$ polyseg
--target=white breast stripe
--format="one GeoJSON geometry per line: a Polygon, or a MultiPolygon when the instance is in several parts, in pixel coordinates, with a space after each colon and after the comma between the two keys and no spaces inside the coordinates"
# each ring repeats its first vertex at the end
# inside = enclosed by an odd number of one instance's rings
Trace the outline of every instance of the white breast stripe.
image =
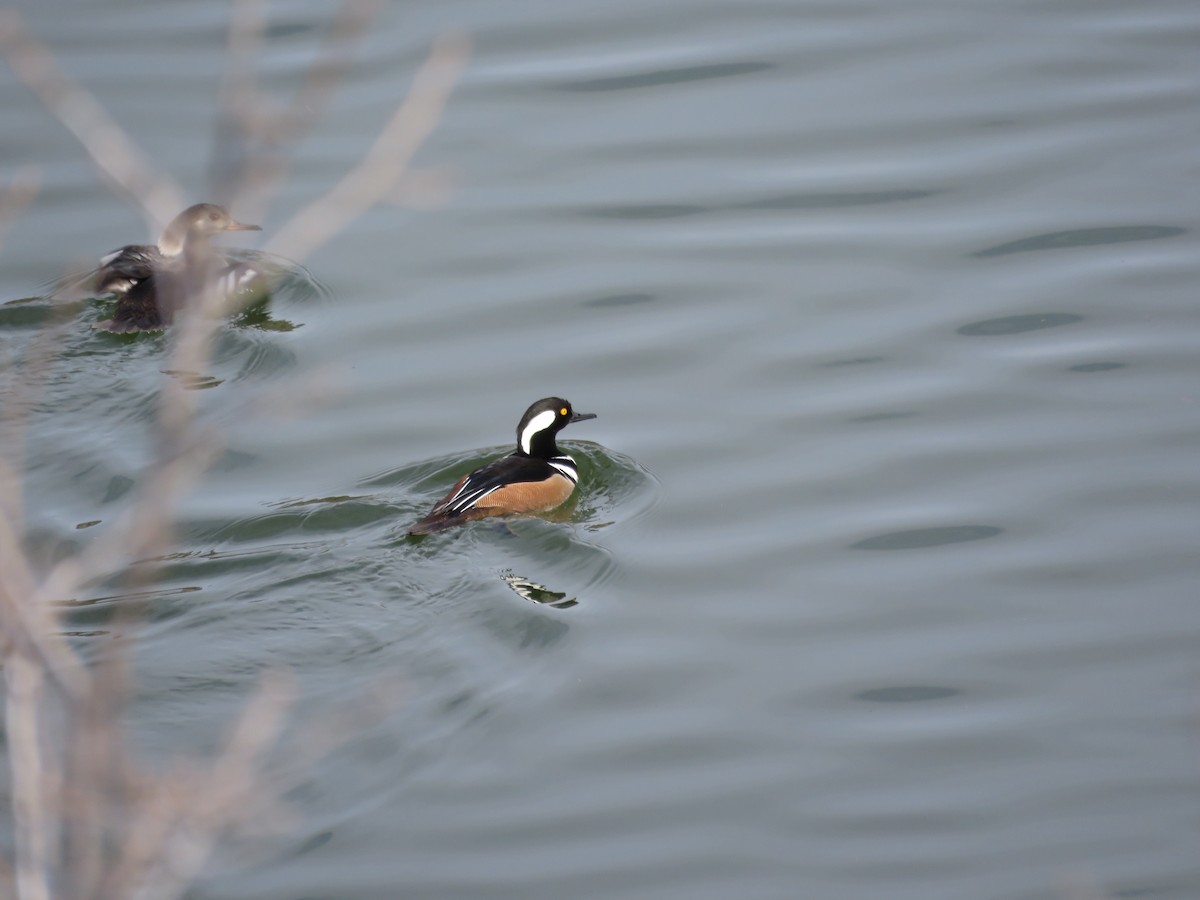
{"type": "Polygon", "coordinates": [[[574,484],[578,484],[578,471],[574,460],[570,457],[564,455],[548,460],[549,465],[566,477],[574,484]]]}

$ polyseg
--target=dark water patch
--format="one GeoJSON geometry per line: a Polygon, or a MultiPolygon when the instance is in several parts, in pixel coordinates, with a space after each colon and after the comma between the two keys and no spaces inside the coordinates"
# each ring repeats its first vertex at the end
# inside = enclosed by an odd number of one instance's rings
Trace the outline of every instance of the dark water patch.
{"type": "Polygon", "coordinates": [[[39,328],[64,317],[64,308],[45,301],[43,297],[30,297],[9,301],[0,306],[0,328],[11,329],[39,328]]]}
{"type": "Polygon", "coordinates": [[[192,540],[206,539],[212,542],[225,542],[250,543],[274,538],[299,531],[302,526],[307,513],[303,511],[298,512],[289,511],[272,513],[241,519],[219,527],[205,538],[197,537],[192,540]]]}
{"type": "Polygon", "coordinates": [[[733,204],[730,208],[751,211],[759,210],[766,211],[776,210],[789,211],[812,209],[833,209],[850,207],[879,205],[920,200],[936,195],[942,191],[930,190],[893,190],[883,191],[804,193],[785,194],[733,204]]]}
{"type": "Polygon", "coordinates": [[[184,388],[190,390],[203,390],[217,387],[224,383],[224,379],[209,375],[178,370],[164,369],[162,373],[175,379],[184,388]]]}
{"type": "Polygon", "coordinates": [[[654,299],[654,295],[646,293],[625,293],[591,298],[583,300],[581,305],[589,307],[602,308],[621,307],[646,303],[650,302],[654,299]]]}
{"type": "Polygon", "coordinates": [[[1122,226],[1069,230],[1046,233],[1008,242],[978,251],[972,255],[977,258],[987,258],[1025,252],[1105,245],[1174,237],[1187,233],[1187,228],[1173,226],[1122,226]]]}
{"type": "Polygon", "coordinates": [[[833,360],[819,363],[819,368],[832,368],[854,366],[876,364],[884,362],[886,358],[882,356],[865,356],[863,357],[856,357],[833,360]]]}
{"type": "Polygon", "coordinates": [[[218,540],[239,543],[252,542],[292,534],[317,532],[331,534],[350,532],[396,515],[396,508],[382,501],[375,503],[359,498],[333,502],[292,500],[285,503],[279,512],[242,520],[225,527],[214,538],[218,540]]]}
{"type": "Polygon", "coordinates": [[[177,587],[149,590],[110,593],[92,598],[73,599],[57,603],[61,611],[60,617],[65,629],[79,636],[95,637],[109,634],[108,625],[118,621],[125,631],[133,620],[142,623],[165,621],[186,614],[197,602],[204,602],[197,595],[204,591],[199,585],[185,585],[177,587]]]}
{"type": "Polygon", "coordinates": [[[496,447],[486,455],[461,455],[447,456],[392,468],[368,477],[358,482],[358,486],[374,488],[408,486],[435,491],[434,485],[441,484],[444,477],[442,473],[457,471],[458,475],[446,484],[447,488],[457,478],[487,461],[512,450],[496,447]]]}
{"type": "Polygon", "coordinates": [[[1153,885],[1143,886],[1132,886],[1121,888],[1109,888],[1109,892],[1113,897],[1122,899],[1132,898],[1159,897],[1163,896],[1174,897],[1195,897],[1200,896],[1200,876],[1182,881],[1174,880],[1153,885]]]}
{"type": "Polygon", "coordinates": [[[223,330],[218,334],[211,364],[218,371],[231,373],[227,380],[238,382],[247,380],[262,381],[291,373],[296,369],[297,359],[291,345],[271,330],[230,327],[223,330]]]}
{"type": "Polygon", "coordinates": [[[269,39],[282,39],[293,38],[313,33],[317,30],[311,22],[296,21],[288,22],[271,22],[264,29],[264,36],[269,39]]]}
{"type": "Polygon", "coordinates": [[[1001,534],[1003,529],[995,526],[979,525],[958,525],[900,531],[874,536],[852,544],[850,549],[873,550],[900,550],[928,548],[989,538],[1001,534]]]}
{"type": "Polygon", "coordinates": [[[324,505],[338,503],[358,501],[363,499],[362,497],[350,495],[339,495],[326,497],[307,499],[299,499],[283,501],[273,505],[279,509],[303,508],[318,505],[324,505]]]}
{"type": "Polygon", "coordinates": [[[895,420],[911,418],[917,415],[917,411],[905,411],[883,412],[867,414],[846,419],[848,423],[863,424],[895,420]]]}
{"type": "Polygon", "coordinates": [[[132,479],[123,475],[115,475],[110,478],[104,495],[101,502],[106,505],[122,498],[129,494],[137,483],[132,479]]]}
{"type": "Polygon", "coordinates": [[[630,220],[635,221],[683,218],[698,215],[712,211],[712,208],[693,204],[644,204],[607,207],[597,207],[581,210],[582,215],[594,218],[630,220]]]}
{"type": "Polygon", "coordinates": [[[1071,366],[1067,371],[1083,373],[1105,372],[1125,368],[1127,364],[1118,362],[1094,362],[1092,363],[1084,363],[1071,366]]]}
{"type": "Polygon", "coordinates": [[[1061,313],[1035,313],[990,319],[968,324],[957,329],[957,333],[966,336],[1004,336],[1072,324],[1083,320],[1082,315],[1061,313]]]}
{"type": "Polygon", "coordinates": [[[260,300],[236,314],[230,319],[232,326],[240,328],[250,328],[262,331],[285,333],[293,331],[302,326],[289,320],[278,318],[272,314],[269,303],[260,300]]]}
{"type": "Polygon", "coordinates": [[[99,605],[135,601],[145,601],[154,599],[198,592],[203,589],[199,586],[184,586],[176,588],[129,592],[95,597],[86,599],[75,599],[60,601],[55,605],[70,609],[99,605]]]}
{"type": "Polygon", "coordinates": [[[583,215],[594,218],[632,220],[631,221],[686,218],[716,211],[766,212],[773,211],[787,212],[810,209],[832,209],[886,204],[916,200],[931,196],[938,192],[918,190],[897,190],[893,191],[822,193],[797,193],[724,204],[645,204],[590,208],[582,210],[583,215]]]}
{"type": "Polygon", "coordinates": [[[896,703],[925,702],[944,699],[958,695],[962,692],[958,689],[943,686],[923,685],[903,685],[869,689],[854,694],[854,699],[874,703],[896,703]]]}
{"type": "Polygon", "coordinates": [[[577,80],[559,83],[554,89],[571,92],[606,92],[681,84],[752,74],[771,70],[775,65],[766,61],[738,63],[712,64],[654,70],[627,75],[577,80]]]}
{"type": "MultiPolygon", "coordinates": [[[[510,604],[504,596],[493,599],[506,601],[485,603],[479,607],[478,612],[473,618],[497,645],[502,645],[523,654],[530,650],[539,651],[546,650],[561,642],[569,633],[571,626],[566,618],[547,611],[554,605],[538,603],[536,606],[526,602],[527,597],[510,604]]],[[[572,601],[563,604],[559,609],[569,609],[576,604],[572,601]]]]}
{"type": "Polygon", "coordinates": [[[278,587],[292,580],[304,580],[313,574],[304,566],[308,561],[316,558],[329,547],[329,542],[312,540],[283,543],[265,543],[257,546],[232,549],[209,548],[178,551],[161,556],[137,561],[136,566],[153,569],[154,578],[164,581],[203,581],[204,585],[214,584],[224,577],[235,574],[253,575],[271,570],[277,573],[272,579],[272,586],[278,587]],[[279,577],[278,573],[297,573],[286,577],[279,577]]]}
{"type": "Polygon", "coordinates": [[[306,512],[301,518],[301,530],[333,533],[351,531],[394,516],[396,509],[387,505],[378,505],[356,501],[322,504],[306,512]]]}
{"type": "Polygon", "coordinates": [[[214,471],[223,472],[234,472],[253,467],[259,462],[259,457],[255,454],[231,448],[227,448],[210,468],[214,471]]]}
{"type": "Polygon", "coordinates": [[[644,467],[630,457],[590,442],[563,442],[577,462],[580,473],[580,500],[576,517],[593,531],[618,523],[641,517],[651,510],[660,500],[661,490],[658,480],[644,467]]]}

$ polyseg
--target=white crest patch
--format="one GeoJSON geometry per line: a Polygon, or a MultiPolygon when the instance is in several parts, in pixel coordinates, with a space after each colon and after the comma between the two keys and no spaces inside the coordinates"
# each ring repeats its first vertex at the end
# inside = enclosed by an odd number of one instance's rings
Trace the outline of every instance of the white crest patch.
{"type": "Polygon", "coordinates": [[[550,428],[555,423],[556,417],[554,410],[545,410],[532,418],[525,427],[520,436],[520,445],[523,452],[527,454],[531,453],[531,444],[535,435],[550,428]]]}

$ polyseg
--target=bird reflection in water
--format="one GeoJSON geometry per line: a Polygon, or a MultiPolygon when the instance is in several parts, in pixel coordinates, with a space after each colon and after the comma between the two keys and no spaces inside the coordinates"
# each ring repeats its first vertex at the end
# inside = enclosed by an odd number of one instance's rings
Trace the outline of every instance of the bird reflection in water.
{"type": "Polygon", "coordinates": [[[501,578],[513,591],[526,600],[559,609],[566,609],[577,605],[577,599],[567,597],[565,593],[552,590],[543,585],[511,572],[501,573],[501,578]]]}

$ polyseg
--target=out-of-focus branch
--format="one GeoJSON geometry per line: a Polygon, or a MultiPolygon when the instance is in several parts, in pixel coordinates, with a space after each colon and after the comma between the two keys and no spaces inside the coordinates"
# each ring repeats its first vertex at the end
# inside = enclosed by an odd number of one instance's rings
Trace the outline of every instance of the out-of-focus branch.
{"type": "Polygon", "coordinates": [[[315,61],[311,66],[304,81],[289,107],[268,126],[269,138],[276,142],[295,142],[306,136],[320,120],[348,69],[358,43],[377,14],[380,7],[380,0],[343,0],[335,14],[330,29],[315,61]]]}
{"type": "MultiPolygon", "coordinates": [[[[131,645],[137,628],[119,629],[86,667],[59,628],[57,603],[124,569],[130,579],[151,577],[151,567],[131,567],[131,561],[166,551],[175,508],[222,447],[221,439],[196,421],[196,396],[170,377],[160,391],[154,454],[130,507],[83,549],[40,574],[25,552],[19,457],[0,461],[0,662],[4,671],[5,746],[13,776],[15,866],[5,868],[20,900],[105,897],[164,898],[181,896],[211,855],[221,833],[269,810],[278,795],[262,777],[265,755],[278,739],[293,693],[292,683],[281,676],[266,677],[211,763],[180,765],[165,775],[144,772],[130,748],[121,723],[133,690],[131,645]]],[[[362,162],[325,195],[288,222],[272,246],[300,261],[377,202],[393,201],[414,183],[405,181],[409,161],[437,123],[468,53],[465,37],[438,40],[409,94],[362,162]]],[[[253,61],[261,48],[265,10],[262,0],[237,0],[230,37],[235,103],[246,102],[247,167],[238,191],[253,190],[255,177],[272,191],[284,172],[283,154],[272,144],[295,140],[313,126],[347,65],[348,50],[363,32],[378,0],[345,0],[322,55],[290,110],[275,116],[256,88],[253,61]]],[[[79,139],[101,172],[157,226],[183,206],[182,192],[154,170],[110,117],[59,69],[49,51],[26,32],[16,11],[0,11],[0,53],[48,109],[79,139]]],[[[214,286],[199,286],[172,325],[168,371],[201,372],[209,363],[223,299],[214,286]]],[[[1,425],[24,424],[27,394],[51,365],[52,333],[31,345],[7,395],[1,425]]],[[[292,759],[308,759],[355,730],[348,727],[311,735],[292,759]]],[[[15,188],[0,199],[0,233],[28,196],[15,188]]],[[[131,603],[123,624],[135,625],[131,603]]],[[[22,444],[3,442],[7,453],[22,444]]]]}
{"type": "Polygon", "coordinates": [[[282,672],[268,672],[247,704],[207,773],[194,772],[172,784],[161,784],[154,806],[159,814],[143,820],[125,849],[125,854],[113,873],[113,886],[138,887],[126,895],[136,900],[152,900],[159,897],[181,895],[185,887],[198,875],[213,849],[221,828],[251,818],[265,800],[255,788],[265,753],[274,745],[282,729],[294,695],[294,683],[282,672]]]}
{"type": "Polygon", "coordinates": [[[48,857],[50,841],[50,823],[54,817],[46,788],[47,774],[43,765],[40,709],[42,705],[44,680],[40,666],[24,652],[7,653],[5,666],[6,704],[5,726],[12,773],[16,855],[16,887],[21,900],[50,900],[49,874],[53,865],[48,857]]]}
{"type": "Polygon", "coordinates": [[[12,9],[0,10],[0,51],[15,74],[56,118],[78,139],[97,167],[127,201],[140,210],[154,234],[185,205],[183,192],[173,180],[156,170],[94,98],[60,69],[49,49],[28,32],[19,13],[12,9]]]}
{"type": "MultiPolygon", "coordinates": [[[[8,187],[0,195],[0,244],[15,221],[32,202],[40,187],[40,178],[36,168],[31,166],[19,170],[8,187]]],[[[0,412],[0,445],[17,466],[24,453],[23,430],[19,427],[24,405],[20,395],[26,379],[14,376],[3,408],[0,412]]],[[[7,516],[13,522],[20,522],[23,518],[20,481],[15,470],[0,456],[0,516],[7,516]]],[[[4,563],[5,545],[0,536],[0,565],[4,563]]]]}
{"type": "Polygon", "coordinates": [[[276,115],[270,108],[269,99],[258,90],[255,66],[261,52],[267,13],[267,0],[235,0],[231,3],[224,69],[218,93],[210,177],[213,187],[212,196],[215,201],[227,205],[237,196],[242,214],[254,219],[261,218],[261,210],[250,208],[242,194],[242,188],[248,179],[249,171],[264,165],[256,157],[255,122],[276,115]]]}
{"type": "Polygon", "coordinates": [[[9,185],[0,194],[0,245],[4,241],[11,226],[30,205],[40,189],[40,170],[35,166],[30,165],[18,169],[9,185]]]}
{"type": "Polygon", "coordinates": [[[412,157],[440,120],[451,91],[465,65],[469,52],[469,42],[464,35],[447,35],[437,40],[415,79],[410,93],[384,129],[363,160],[324,195],[296,214],[266,246],[269,251],[293,259],[304,259],[376,204],[392,195],[402,182],[412,157]]]}
{"type": "Polygon", "coordinates": [[[267,10],[264,0],[235,0],[231,9],[226,68],[219,96],[213,168],[214,196],[220,203],[237,196],[241,212],[252,219],[261,219],[286,175],[292,149],[319,123],[349,67],[358,43],[378,12],[379,0],[342,0],[315,61],[309,66],[303,83],[286,109],[278,112],[258,84],[255,67],[261,52],[267,10]]]}

